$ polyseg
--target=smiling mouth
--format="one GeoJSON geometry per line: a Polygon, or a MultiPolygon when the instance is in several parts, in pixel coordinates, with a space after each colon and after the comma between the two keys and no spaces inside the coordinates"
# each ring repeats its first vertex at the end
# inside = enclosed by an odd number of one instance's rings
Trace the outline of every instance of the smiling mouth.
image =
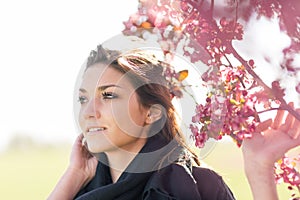
{"type": "Polygon", "coordinates": [[[86,131],[86,133],[92,133],[90,134],[94,133],[101,132],[107,129],[104,127],[90,127],[92,128],[88,128],[86,131]]]}

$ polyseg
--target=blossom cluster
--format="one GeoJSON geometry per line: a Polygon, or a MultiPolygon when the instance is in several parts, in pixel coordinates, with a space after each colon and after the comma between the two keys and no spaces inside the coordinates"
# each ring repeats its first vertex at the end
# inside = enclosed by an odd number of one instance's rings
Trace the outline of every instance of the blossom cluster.
{"type": "MultiPolygon", "coordinates": [[[[195,110],[195,114],[191,120],[195,124],[201,125],[201,128],[197,134],[196,129],[191,129],[194,135],[198,135],[199,133],[206,133],[209,137],[217,139],[222,139],[222,136],[227,135],[231,136],[236,142],[238,146],[240,146],[244,138],[250,138],[255,130],[255,125],[259,120],[254,106],[258,103],[255,94],[250,88],[253,84],[254,80],[250,80],[251,78],[247,73],[243,66],[233,67],[235,68],[221,67],[218,71],[218,73],[211,72],[210,74],[206,74],[202,77],[211,88],[213,88],[207,96],[206,105],[198,104],[195,110]]],[[[196,145],[200,147],[204,145],[194,137],[196,145]]]]}
{"type": "MultiPolygon", "coordinates": [[[[292,158],[285,156],[275,163],[275,168],[274,166],[275,172],[275,179],[277,183],[283,183],[281,182],[287,183],[289,184],[288,189],[290,190],[299,190],[300,180],[300,175],[298,171],[296,169],[297,162],[299,162],[300,157],[298,154],[298,157],[292,158]]],[[[292,194],[293,200],[300,199],[300,197],[297,198],[295,193],[292,194]]]]}

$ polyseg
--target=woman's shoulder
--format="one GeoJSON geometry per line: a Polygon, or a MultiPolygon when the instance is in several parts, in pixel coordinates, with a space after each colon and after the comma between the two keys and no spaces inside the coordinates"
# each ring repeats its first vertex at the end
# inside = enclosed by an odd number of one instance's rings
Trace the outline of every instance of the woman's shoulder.
{"type": "Polygon", "coordinates": [[[231,199],[235,199],[233,193],[224,181],[222,177],[217,173],[211,169],[207,168],[199,167],[194,167],[193,170],[193,176],[197,183],[197,186],[201,196],[206,197],[201,199],[204,199],[231,199]]]}
{"type": "Polygon", "coordinates": [[[200,199],[204,200],[206,199],[213,200],[217,199],[228,200],[234,199],[232,194],[230,190],[224,182],[221,176],[220,177],[217,173],[210,169],[201,167],[196,167],[188,168],[187,166],[178,164],[172,164],[154,173],[148,182],[145,188],[144,195],[145,199],[163,199],[164,196],[166,200],[167,199],[187,199],[191,200],[196,199],[200,199]]]}

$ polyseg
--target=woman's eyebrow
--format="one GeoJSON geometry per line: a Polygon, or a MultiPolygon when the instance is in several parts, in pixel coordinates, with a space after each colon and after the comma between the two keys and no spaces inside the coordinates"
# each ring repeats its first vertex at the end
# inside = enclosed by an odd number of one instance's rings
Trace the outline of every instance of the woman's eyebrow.
{"type": "Polygon", "coordinates": [[[86,93],[86,90],[82,88],[79,88],[79,91],[83,93],[86,93]]]}
{"type": "MultiPolygon", "coordinates": [[[[122,88],[122,87],[117,85],[111,84],[109,85],[100,86],[96,89],[99,91],[103,91],[107,89],[107,88],[114,87],[122,88]]],[[[84,93],[88,92],[83,88],[79,88],[79,91],[83,93],[84,93]]]]}
{"type": "Polygon", "coordinates": [[[111,85],[106,85],[100,86],[96,89],[99,91],[103,91],[107,89],[107,88],[114,87],[122,88],[122,87],[118,85],[110,84],[111,85]]]}

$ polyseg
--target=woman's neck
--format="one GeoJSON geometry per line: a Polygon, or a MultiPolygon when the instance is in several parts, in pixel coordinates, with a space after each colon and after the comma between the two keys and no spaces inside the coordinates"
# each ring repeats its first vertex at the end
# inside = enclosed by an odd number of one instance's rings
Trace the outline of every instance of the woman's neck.
{"type": "Polygon", "coordinates": [[[113,183],[117,182],[117,181],[126,168],[139,152],[145,144],[147,140],[143,138],[138,138],[134,143],[134,145],[131,145],[130,148],[125,147],[116,149],[111,151],[105,152],[107,156],[110,168],[110,171],[113,183]]]}

